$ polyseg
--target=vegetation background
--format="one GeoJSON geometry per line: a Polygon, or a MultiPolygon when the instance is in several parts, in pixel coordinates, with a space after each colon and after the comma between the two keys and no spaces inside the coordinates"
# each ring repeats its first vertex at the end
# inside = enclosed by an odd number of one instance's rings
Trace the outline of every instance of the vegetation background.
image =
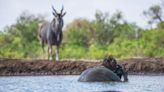
{"type": "MultiPolygon", "coordinates": [[[[109,13],[104,13],[98,10],[95,14],[95,20],[89,20],[81,18],[80,19],[76,19],[69,24],[65,27],[63,32],[64,34],[64,38],[60,50],[60,55],[61,59],[101,59],[108,55],[113,55],[114,57],[122,59],[122,58],[141,57],[164,57],[164,32],[163,9],[163,5],[154,5],[142,12],[146,19],[147,18],[150,28],[142,28],[138,26],[134,23],[127,22],[123,15],[121,11],[117,11],[113,14],[109,15],[109,13]]],[[[42,17],[33,15],[26,12],[23,12],[18,18],[16,23],[10,26],[7,26],[4,30],[0,31],[0,58],[19,58],[34,59],[38,59],[43,57],[42,53],[42,49],[38,37],[38,30],[39,24],[45,19],[42,17]]],[[[55,47],[54,50],[55,53],[55,47]]]]}

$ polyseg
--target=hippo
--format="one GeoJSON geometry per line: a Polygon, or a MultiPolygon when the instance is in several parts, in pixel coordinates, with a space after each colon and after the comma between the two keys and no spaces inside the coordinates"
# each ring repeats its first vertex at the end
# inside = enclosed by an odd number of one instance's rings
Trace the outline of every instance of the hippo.
{"type": "Polygon", "coordinates": [[[82,73],[80,76],[80,79],[79,77],[78,81],[83,82],[87,82],[102,81],[120,81],[122,80],[118,77],[120,76],[117,76],[114,72],[109,69],[105,67],[101,66],[101,67],[90,68],[86,70],[83,72],[82,73]]]}
{"type": "Polygon", "coordinates": [[[108,57],[103,60],[102,66],[94,67],[95,68],[90,68],[84,71],[83,71],[78,80],[78,81],[83,82],[93,82],[108,81],[116,81],[121,82],[122,80],[121,81],[122,76],[124,77],[124,81],[128,81],[127,72],[126,73],[125,68],[122,67],[124,66],[117,64],[116,60],[112,57],[110,56],[108,57]]]}

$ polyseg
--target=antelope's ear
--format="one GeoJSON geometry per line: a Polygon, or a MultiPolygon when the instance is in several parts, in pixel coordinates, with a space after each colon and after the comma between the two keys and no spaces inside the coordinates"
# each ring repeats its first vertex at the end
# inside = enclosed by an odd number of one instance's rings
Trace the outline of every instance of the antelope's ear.
{"type": "Polygon", "coordinates": [[[57,16],[57,14],[53,12],[52,13],[56,18],[57,16]]]}
{"type": "Polygon", "coordinates": [[[66,12],[65,11],[62,15],[62,17],[65,16],[66,12]]]}

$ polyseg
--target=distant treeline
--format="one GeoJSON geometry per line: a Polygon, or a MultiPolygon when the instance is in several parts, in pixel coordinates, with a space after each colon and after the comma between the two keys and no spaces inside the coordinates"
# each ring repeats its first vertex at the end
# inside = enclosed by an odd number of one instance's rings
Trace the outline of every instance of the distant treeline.
{"type": "MultiPolygon", "coordinates": [[[[95,19],[91,21],[84,19],[75,19],[72,23],[68,24],[63,32],[64,34],[64,38],[60,49],[60,53],[61,59],[71,58],[78,59],[101,59],[108,55],[112,55],[115,57],[120,58],[143,57],[160,57],[164,56],[164,23],[162,19],[162,9],[159,5],[154,5],[147,10],[143,13],[148,19],[149,26],[155,23],[157,26],[154,28],[145,29],[140,27],[133,23],[129,23],[123,18],[122,13],[118,11],[110,16],[106,13],[102,13],[101,11],[97,11],[95,15],[95,19]]],[[[42,52],[41,46],[38,37],[38,29],[39,25],[44,19],[43,17],[35,16],[27,13],[23,13],[17,20],[18,21],[14,24],[5,28],[4,30],[0,32],[0,58],[25,58],[34,59],[43,57],[42,52]]],[[[54,50],[55,53],[55,47],[54,50]]]]}

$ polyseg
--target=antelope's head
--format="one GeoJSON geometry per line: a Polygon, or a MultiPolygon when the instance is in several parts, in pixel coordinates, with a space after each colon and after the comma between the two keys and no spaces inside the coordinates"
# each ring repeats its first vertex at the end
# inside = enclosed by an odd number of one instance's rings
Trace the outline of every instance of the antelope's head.
{"type": "Polygon", "coordinates": [[[66,12],[63,13],[64,7],[62,5],[62,8],[59,14],[53,6],[52,7],[53,11],[52,14],[54,15],[53,24],[56,28],[57,27],[58,30],[62,30],[63,24],[64,24],[63,19],[64,15],[65,17],[66,12]]]}

